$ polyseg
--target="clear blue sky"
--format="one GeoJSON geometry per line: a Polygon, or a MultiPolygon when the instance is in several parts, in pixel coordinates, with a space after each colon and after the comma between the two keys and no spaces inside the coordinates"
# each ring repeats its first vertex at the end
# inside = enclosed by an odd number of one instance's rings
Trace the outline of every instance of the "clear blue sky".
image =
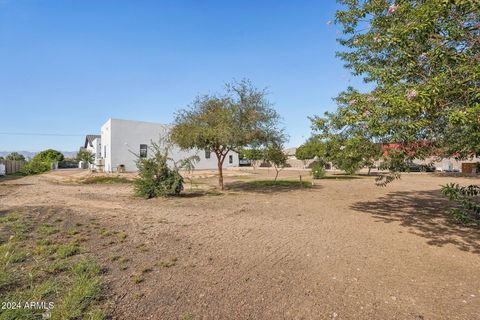
{"type": "MultiPolygon", "coordinates": [[[[258,87],[268,87],[271,93],[269,97],[283,118],[290,140],[287,146],[295,146],[303,142],[310,134],[310,123],[307,117],[336,109],[332,98],[349,85],[357,85],[362,82],[352,77],[335,54],[339,47],[335,40],[338,35],[336,26],[326,24],[333,19],[337,4],[333,1],[248,0],[244,1],[146,0],[0,0],[0,132],[20,132],[74,134],[99,134],[100,126],[110,117],[167,123],[171,122],[175,111],[188,105],[197,94],[220,92],[224,82],[236,78],[249,78],[258,87]]],[[[48,148],[74,152],[83,142],[83,136],[25,136],[0,134],[0,150],[23,150],[36,151],[48,148]]]]}

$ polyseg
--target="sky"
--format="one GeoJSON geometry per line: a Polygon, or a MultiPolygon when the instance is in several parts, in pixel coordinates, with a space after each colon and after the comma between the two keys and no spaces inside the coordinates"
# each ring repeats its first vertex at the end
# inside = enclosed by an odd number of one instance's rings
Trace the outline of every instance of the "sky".
{"type": "Polygon", "coordinates": [[[245,0],[241,1],[199,0],[0,0],[0,150],[20,150],[37,151],[49,148],[65,151],[75,151],[84,143],[84,134],[99,134],[100,126],[110,118],[115,118],[167,123],[172,123],[176,111],[189,105],[197,95],[222,92],[225,83],[234,79],[249,78],[257,88],[269,88],[268,98],[282,117],[283,124],[290,138],[287,147],[298,146],[311,135],[309,116],[318,115],[336,108],[333,98],[349,85],[362,87],[361,80],[354,78],[335,54],[340,48],[336,41],[339,36],[339,26],[327,24],[334,16],[337,6],[336,1],[245,0]]]}

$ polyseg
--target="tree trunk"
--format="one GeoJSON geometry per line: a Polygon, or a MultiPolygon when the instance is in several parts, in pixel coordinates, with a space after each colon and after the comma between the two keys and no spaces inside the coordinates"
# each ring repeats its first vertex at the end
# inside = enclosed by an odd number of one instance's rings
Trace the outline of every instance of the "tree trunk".
{"type": "Polygon", "coordinates": [[[276,167],[275,166],[276,173],[275,177],[274,182],[276,182],[278,177],[279,171],[279,169],[278,171],[276,167]]]}
{"type": "Polygon", "coordinates": [[[218,182],[219,186],[222,191],[224,190],[223,177],[223,167],[221,162],[219,160],[218,165],[218,174],[219,174],[218,178],[218,182]]]}
{"type": "Polygon", "coordinates": [[[370,175],[371,169],[370,165],[368,168],[368,171],[367,175],[370,175]]]}
{"type": "Polygon", "coordinates": [[[217,154],[217,158],[218,176],[218,184],[220,188],[223,192],[224,189],[223,176],[223,166],[224,156],[220,155],[222,154],[217,154]]]}

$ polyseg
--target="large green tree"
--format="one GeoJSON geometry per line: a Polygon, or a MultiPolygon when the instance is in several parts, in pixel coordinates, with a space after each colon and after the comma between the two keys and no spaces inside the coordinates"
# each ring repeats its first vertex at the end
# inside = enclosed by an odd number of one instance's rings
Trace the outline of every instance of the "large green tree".
{"type": "Polygon", "coordinates": [[[212,151],[217,159],[219,186],[223,191],[223,163],[228,153],[246,147],[257,147],[283,139],[283,133],[279,126],[280,117],[266,97],[268,92],[256,88],[247,80],[228,82],[225,94],[215,95],[205,95],[197,97],[190,108],[184,109],[177,112],[171,134],[172,141],[184,149],[198,148],[212,151]]]}
{"type": "Polygon", "coordinates": [[[338,41],[346,49],[338,54],[352,73],[371,83],[371,90],[363,93],[351,87],[337,96],[338,111],[312,119],[320,131],[327,130],[339,132],[349,131],[355,137],[362,137],[376,143],[395,144],[399,147],[396,153],[406,158],[423,158],[430,155],[451,156],[466,158],[478,155],[480,151],[480,39],[479,2],[474,0],[450,0],[424,1],[402,0],[398,1],[374,0],[339,0],[343,8],[336,13],[336,23],[342,27],[343,35],[338,41]]]}
{"type": "Polygon", "coordinates": [[[325,143],[321,141],[316,137],[312,137],[296,149],[295,156],[297,159],[302,160],[304,167],[306,166],[307,160],[311,160],[317,158],[322,158],[322,161],[325,157],[325,143]]]}
{"type": "Polygon", "coordinates": [[[370,169],[374,162],[380,158],[382,154],[382,150],[381,145],[372,139],[361,125],[352,124],[346,125],[342,117],[331,114],[326,114],[324,118],[316,117],[314,120],[318,133],[309,140],[312,142],[307,142],[307,145],[314,142],[322,147],[317,147],[318,155],[322,158],[333,163],[335,166],[349,174],[354,174],[362,168],[366,166],[370,169]]]}
{"type": "Polygon", "coordinates": [[[42,151],[37,154],[33,157],[32,161],[43,162],[54,162],[63,161],[64,159],[64,155],[60,152],[56,150],[51,149],[47,149],[47,150],[42,151]]]}

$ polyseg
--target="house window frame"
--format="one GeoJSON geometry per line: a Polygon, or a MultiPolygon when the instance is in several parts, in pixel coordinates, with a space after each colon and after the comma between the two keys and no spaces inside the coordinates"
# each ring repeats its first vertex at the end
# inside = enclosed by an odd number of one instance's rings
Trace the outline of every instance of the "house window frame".
{"type": "Polygon", "coordinates": [[[210,159],[211,157],[211,149],[209,148],[207,148],[203,151],[205,151],[205,159],[210,159]]]}
{"type": "Polygon", "coordinates": [[[142,158],[146,158],[148,154],[148,145],[146,144],[140,144],[140,148],[139,157],[142,158]]]}
{"type": "Polygon", "coordinates": [[[229,164],[233,164],[233,155],[229,155],[229,164]]]}

